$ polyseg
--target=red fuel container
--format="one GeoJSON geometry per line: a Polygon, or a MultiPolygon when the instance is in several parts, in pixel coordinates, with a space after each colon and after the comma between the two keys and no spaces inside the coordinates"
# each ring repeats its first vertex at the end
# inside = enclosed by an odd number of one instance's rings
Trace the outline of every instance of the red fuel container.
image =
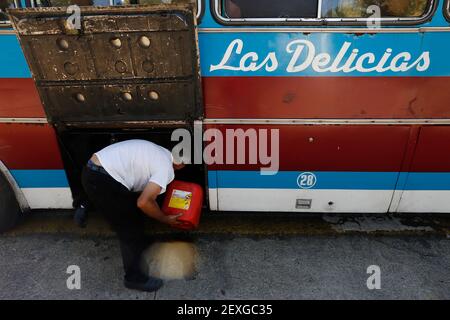
{"type": "Polygon", "coordinates": [[[200,185],[193,183],[175,180],[168,186],[163,204],[162,211],[168,215],[173,215],[184,214],[177,219],[183,223],[175,227],[186,230],[194,229],[198,227],[202,208],[204,194],[203,193],[203,189],[200,185]]]}

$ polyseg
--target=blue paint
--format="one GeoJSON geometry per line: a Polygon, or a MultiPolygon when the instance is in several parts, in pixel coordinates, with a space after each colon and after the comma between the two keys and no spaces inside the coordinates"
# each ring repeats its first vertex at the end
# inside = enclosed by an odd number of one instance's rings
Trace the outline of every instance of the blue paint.
{"type": "MultiPolygon", "coordinates": [[[[225,29],[231,28],[244,30],[242,32],[228,33],[199,33],[199,43],[201,60],[202,76],[206,77],[213,76],[266,76],[319,77],[340,76],[345,77],[380,76],[397,77],[416,76],[425,77],[450,76],[450,66],[444,44],[450,41],[450,32],[386,34],[388,33],[356,35],[340,33],[310,33],[312,34],[270,32],[271,26],[255,27],[268,31],[264,33],[245,33],[245,26],[226,26],[218,24],[214,19],[210,11],[210,1],[204,1],[205,11],[201,21],[200,28],[225,29]],[[350,42],[353,48],[360,50],[360,55],[364,53],[374,53],[379,60],[388,48],[393,49],[393,55],[404,52],[410,53],[413,61],[424,52],[430,51],[431,64],[428,70],[421,72],[415,69],[404,72],[397,72],[389,71],[381,73],[375,71],[366,73],[356,71],[348,73],[340,72],[330,72],[318,73],[310,67],[303,71],[295,73],[288,72],[287,67],[293,54],[286,52],[286,45],[293,40],[307,40],[312,42],[316,48],[316,54],[322,53],[329,53],[333,59],[345,42],[350,42]],[[236,39],[242,39],[244,43],[243,54],[250,52],[256,52],[262,61],[269,52],[275,52],[280,66],[274,72],[268,72],[263,69],[253,72],[225,70],[210,71],[210,66],[219,64],[229,44],[236,39]]],[[[30,78],[31,74],[15,35],[1,35],[2,50],[0,52],[0,78],[30,78]]],[[[443,3],[441,0],[432,21],[419,25],[423,27],[446,27],[450,25],[445,19],[442,12],[443,3]]],[[[229,62],[234,65],[238,65],[240,58],[235,55],[229,62]]],[[[383,26],[383,28],[394,29],[401,29],[406,27],[396,26],[383,26]]],[[[361,27],[339,26],[342,27],[360,29],[361,27]]],[[[340,27],[326,27],[332,29],[340,27]]],[[[347,57],[352,53],[348,52],[347,57]]]]}
{"type": "MultiPolygon", "coordinates": [[[[312,189],[337,189],[360,190],[394,190],[399,172],[313,172],[317,179],[316,183],[312,189]]],[[[271,176],[267,175],[261,175],[259,171],[214,171],[217,176],[217,188],[247,188],[270,189],[301,189],[298,184],[298,177],[303,173],[296,171],[283,171],[271,176]]],[[[215,174],[211,170],[208,174],[215,174]]]]}
{"type": "Polygon", "coordinates": [[[11,170],[12,175],[16,181],[20,188],[64,188],[69,187],[68,181],[64,170],[11,170]]]}
{"type": "Polygon", "coordinates": [[[439,172],[441,173],[409,173],[403,190],[450,190],[450,173],[445,173],[439,172]]]}
{"type": "MultiPolygon", "coordinates": [[[[446,172],[434,173],[378,172],[313,172],[317,180],[312,190],[330,189],[345,190],[450,190],[450,173],[446,172]]],[[[210,189],[223,188],[250,188],[273,189],[301,189],[298,184],[298,177],[303,173],[299,171],[283,171],[271,176],[261,175],[259,171],[208,171],[208,184],[210,189]]],[[[20,188],[64,188],[69,187],[65,171],[63,170],[11,170],[11,173],[18,184],[20,188]]]]}
{"type": "MultiPolygon", "coordinates": [[[[384,76],[395,77],[418,76],[422,77],[445,76],[450,76],[450,65],[446,56],[447,51],[442,49],[442,43],[450,42],[450,33],[400,34],[383,34],[371,35],[367,34],[359,36],[347,34],[325,33],[315,33],[307,35],[299,33],[278,33],[269,32],[265,33],[199,33],[199,40],[201,68],[202,76],[245,76],[249,77],[260,76],[323,77],[335,76],[350,77],[377,77],[384,76]],[[423,52],[429,52],[431,62],[429,68],[425,71],[419,71],[415,68],[405,72],[396,72],[389,70],[385,72],[372,71],[367,73],[357,71],[347,72],[317,72],[310,66],[304,70],[297,72],[288,72],[288,66],[294,54],[286,52],[287,45],[294,40],[306,40],[314,44],[316,55],[320,53],[328,53],[333,62],[345,42],[351,43],[350,47],[339,66],[342,66],[350,55],[353,49],[359,49],[359,56],[366,53],[374,53],[378,62],[388,48],[393,50],[391,57],[388,61],[387,66],[395,55],[406,52],[412,55],[411,63],[420,57],[423,52]],[[231,42],[237,39],[243,40],[243,50],[241,54],[232,54],[227,63],[228,66],[238,67],[242,56],[249,52],[254,52],[258,55],[260,64],[270,52],[274,52],[279,66],[273,71],[268,71],[264,68],[254,71],[216,70],[212,72],[211,67],[220,63],[231,42]]],[[[0,38],[2,42],[2,49],[0,53],[0,78],[30,78],[31,74],[17,40],[14,35],[2,35],[0,38]]],[[[298,65],[305,60],[307,52],[306,47],[298,60],[298,65]]],[[[367,68],[375,66],[377,64],[366,64],[367,68]]]]}
{"type": "Polygon", "coordinates": [[[208,174],[208,187],[212,189],[216,189],[217,187],[217,171],[209,171],[208,174]]]}
{"type": "MultiPolygon", "coordinates": [[[[323,190],[327,189],[342,190],[450,190],[450,173],[422,173],[390,172],[313,172],[317,179],[316,183],[311,190],[323,190]]],[[[297,181],[302,172],[284,171],[272,176],[261,176],[259,171],[208,171],[209,188],[245,188],[272,189],[301,189],[298,185],[297,181]]]]}
{"type": "Polygon", "coordinates": [[[11,35],[0,35],[1,46],[0,55],[0,78],[30,78],[31,76],[27,63],[20,46],[18,40],[15,35],[11,35]]]}
{"type": "MultiPolygon", "coordinates": [[[[279,33],[275,32],[259,33],[201,33],[199,36],[202,76],[265,76],[318,77],[341,76],[361,77],[374,76],[404,77],[419,76],[423,77],[438,76],[450,76],[450,64],[440,43],[450,41],[450,33],[436,33],[423,35],[418,33],[392,34],[358,35],[335,33],[314,33],[307,35],[300,33],[279,33]],[[368,72],[353,71],[349,72],[340,71],[336,72],[319,72],[313,69],[311,63],[306,69],[296,72],[290,72],[288,67],[292,60],[297,62],[293,65],[299,66],[306,60],[309,50],[306,46],[299,57],[295,61],[293,52],[298,45],[291,45],[291,52],[287,51],[289,44],[295,41],[306,41],[313,44],[315,52],[314,56],[324,53],[330,55],[331,61],[327,65],[331,65],[338,55],[345,43],[349,43],[350,47],[337,66],[342,67],[351,55],[354,49],[359,50],[357,57],[371,53],[375,55],[375,62],[369,63],[366,59],[363,65],[367,70],[375,67],[382,58],[386,51],[392,49],[391,55],[384,65],[388,68],[395,56],[406,53],[411,55],[409,66],[423,54],[428,52],[430,59],[430,65],[422,72],[415,67],[407,71],[397,71],[387,70],[383,72],[372,71],[368,72]],[[227,50],[235,40],[241,40],[243,45],[241,54],[236,53],[237,45],[233,49],[231,56],[226,61],[225,66],[239,69],[240,63],[246,53],[256,54],[258,58],[255,63],[259,65],[264,61],[268,54],[273,53],[279,66],[274,70],[268,70],[263,67],[257,70],[248,71],[219,69],[215,70],[210,67],[220,65],[227,50]]],[[[248,58],[244,65],[249,66],[252,61],[248,58]]],[[[397,61],[396,66],[404,62],[403,58],[397,61]]],[[[354,68],[355,63],[349,65],[354,68]]]]}

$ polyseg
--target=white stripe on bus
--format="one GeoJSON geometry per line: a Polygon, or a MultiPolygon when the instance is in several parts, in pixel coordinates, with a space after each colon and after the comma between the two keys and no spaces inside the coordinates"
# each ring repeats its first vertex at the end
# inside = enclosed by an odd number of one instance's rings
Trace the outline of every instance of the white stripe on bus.
{"type": "Polygon", "coordinates": [[[70,188],[21,188],[22,191],[31,209],[72,209],[72,196],[70,188]]]}
{"type": "Polygon", "coordinates": [[[29,123],[44,124],[48,123],[48,122],[46,118],[0,118],[0,123],[29,123]]]}
{"type": "Polygon", "coordinates": [[[216,190],[218,197],[217,209],[211,210],[232,211],[280,212],[299,212],[322,213],[330,212],[343,213],[385,213],[389,212],[410,213],[450,213],[450,190],[435,190],[403,191],[399,205],[390,206],[394,191],[390,190],[325,190],[303,189],[296,190],[292,189],[248,189],[220,188],[216,190]],[[311,209],[296,209],[296,200],[311,200],[311,209]]]}

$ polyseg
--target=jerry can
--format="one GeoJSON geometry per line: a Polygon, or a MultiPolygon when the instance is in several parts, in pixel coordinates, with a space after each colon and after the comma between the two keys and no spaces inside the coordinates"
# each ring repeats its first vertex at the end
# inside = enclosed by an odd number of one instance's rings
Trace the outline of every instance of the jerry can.
{"type": "Polygon", "coordinates": [[[184,214],[177,219],[183,223],[175,227],[182,229],[187,230],[198,228],[203,202],[204,193],[203,189],[200,185],[193,183],[175,180],[168,186],[163,204],[162,211],[168,215],[184,214]]]}

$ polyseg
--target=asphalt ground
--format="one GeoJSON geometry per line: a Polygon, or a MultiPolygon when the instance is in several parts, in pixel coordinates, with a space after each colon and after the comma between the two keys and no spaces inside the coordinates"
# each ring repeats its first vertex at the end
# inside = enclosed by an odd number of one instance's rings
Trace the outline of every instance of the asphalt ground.
{"type": "Polygon", "coordinates": [[[187,279],[165,281],[164,287],[155,293],[143,293],[123,288],[122,267],[117,239],[100,216],[93,215],[86,230],[76,227],[72,221],[71,212],[34,212],[16,229],[0,236],[0,299],[231,299],[450,299],[450,217],[430,215],[412,216],[360,215],[237,214],[233,213],[203,214],[200,229],[192,232],[180,232],[156,223],[149,222],[147,229],[149,236],[159,242],[182,240],[190,243],[197,248],[196,272],[187,279]],[[67,272],[70,265],[79,267],[81,289],[68,289],[67,282],[71,274],[67,272]],[[372,281],[373,267],[378,268],[376,282],[372,281]],[[368,289],[368,280],[372,285],[377,282],[377,288],[368,289]]]}

